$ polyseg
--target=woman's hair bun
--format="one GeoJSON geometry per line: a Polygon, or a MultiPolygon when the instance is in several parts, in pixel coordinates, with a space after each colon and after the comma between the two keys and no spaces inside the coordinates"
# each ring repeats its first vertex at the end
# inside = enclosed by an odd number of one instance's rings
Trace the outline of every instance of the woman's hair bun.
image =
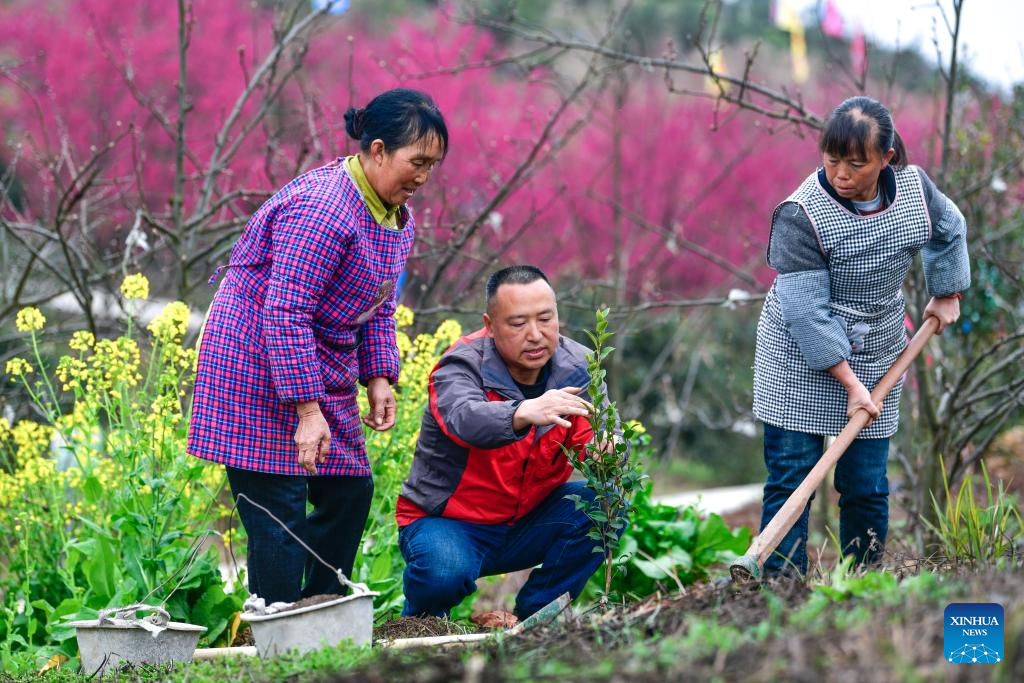
{"type": "Polygon", "coordinates": [[[363,134],[363,126],[365,113],[365,109],[357,109],[351,106],[344,114],[345,128],[348,135],[353,139],[360,140],[363,134]]]}

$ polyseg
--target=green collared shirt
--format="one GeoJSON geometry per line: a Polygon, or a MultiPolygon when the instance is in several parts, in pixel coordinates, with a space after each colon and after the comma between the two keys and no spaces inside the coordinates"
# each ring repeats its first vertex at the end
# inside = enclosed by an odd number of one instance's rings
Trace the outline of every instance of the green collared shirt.
{"type": "Polygon", "coordinates": [[[373,188],[366,176],[359,159],[358,155],[347,156],[344,161],[346,169],[355,182],[371,215],[380,225],[390,228],[398,228],[398,213],[401,206],[386,206],[373,188]]]}

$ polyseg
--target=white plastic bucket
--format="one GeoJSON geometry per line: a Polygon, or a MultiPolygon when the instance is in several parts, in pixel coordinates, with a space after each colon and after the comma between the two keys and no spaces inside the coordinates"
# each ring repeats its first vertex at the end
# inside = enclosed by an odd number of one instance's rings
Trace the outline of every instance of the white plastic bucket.
{"type": "MultiPolygon", "coordinates": [[[[206,631],[206,627],[185,623],[169,621],[165,610],[147,606],[133,606],[140,610],[156,611],[159,616],[147,617],[146,621],[163,629],[156,631],[133,623],[141,620],[121,618],[110,618],[105,615],[115,610],[104,610],[97,620],[76,621],[69,624],[75,627],[80,654],[82,673],[88,676],[108,672],[125,663],[134,665],[143,664],[159,665],[190,662],[202,633],[206,631]]],[[[121,608],[115,612],[119,615],[134,614],[135,608],[121,608]]]]}
{"type": "Polygon", "coordinates": [[[336,645],[348,640],[357,645],[364,645],[371,642],[373,627],[373,597],[380,594],[375,592],[357,592],[356,594],[321,603],[283,612],[263,615],[247,612],[241,613],[241,618],[250,623],[259,655],[264,658],[275,656],[291,651],[306,652],[336,645]]]}

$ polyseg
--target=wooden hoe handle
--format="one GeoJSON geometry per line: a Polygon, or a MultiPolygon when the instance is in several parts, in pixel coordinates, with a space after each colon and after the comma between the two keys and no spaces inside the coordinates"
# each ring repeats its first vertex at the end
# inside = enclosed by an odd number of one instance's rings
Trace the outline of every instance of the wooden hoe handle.
{"type": "MultiPolygon", "coordinates": [[[[820,485],[826,475],[869,421],[869,414],[861,408],[856,412],[810,472],[764,529],[752,542],[746,553],[731,566],[733,579],[747,579],[759,577],[765,561],[773,552],[801,515],[812,495],[820,485]]],[[[930,315],[924,322],[907,347],[881,379],[871,393],[872,401],[877,404],[884,400],[935,332],[939,321],[930,315]]]]}

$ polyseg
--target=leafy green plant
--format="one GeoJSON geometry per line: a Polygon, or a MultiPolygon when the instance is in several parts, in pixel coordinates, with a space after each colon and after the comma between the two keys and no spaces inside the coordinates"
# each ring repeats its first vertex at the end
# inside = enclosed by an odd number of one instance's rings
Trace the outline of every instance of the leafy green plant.
{"type": "Polygon", "coordinates": [[[614,349],[606,344],[613,334],[608,329],[608,308],[597,310],[595,330],[586,332],[594,347],[587,355],[589,378],[588,394],[595,409],[588,418],[593,434],[591,441],[579,450],[563,447],[573,468],[586,478],[586,486],[595,493],[594,501],[589,504],[578,495],[567,496],[574,502],[577,510],[582,510],[594,524],[587,536],[597,543],[593,551],[602,553],[604,560],[604,596],[609,595],[614,572],[619,565],[615,562],[622,532],[625,527],[625,517],[633,497],[645,478],[636,459],[629,457],[629,443],[636,435],[633,425],[628,423],[620,425],[616,404],[608,400],[603,363],[614,349]]]}
{"type": "Polygon", "coordinates": [[[981,467],[985,499],[983,504],[975,498],[975,488],[972,475],[965,476],[955,497],[951,493],[944,462],[942,466],[945,505],[940,505],[932,494],[933,510],[935,521],[924,519],[926,526],[936,537],[946,557],[952,560],[983,563],[992,563],[1014,551],[1024,535],[1024,527],[1016,499],[1006,491],[1002,480],[994,487],[983,461],[981,467]]]}
{"type": "MultiPolygon", "coordinates": [[[[730,562],[745,551],[752,535],[746,527],[731,531],[719,514],[703,514],[696,505],[680,508],[651,502],[651,486],[648,482],[637,494],[630,509],[627,527],[618,548],[617,565],[623,570],[612,580],[611,591],[621,596],[642,597],[659,590],[667,591],[676,590],[708,578],[710,568],[730,562]]],[[[650,437],[640,432],[637,442],[641,447],[650,437]]],[[[588,593],[593,592],[594,586],[589,586],[588,593]]],[[[643,428],[634,425],[634,430],[643,428]]]]}
{"type": "MultiPolygon", "coordinates": [[[[22,420],[13,425],[0,420],[0,509],[0,586],[4,616],[0,621],[0,655],[4,668],[24,666],[23,652],[35,657],[58,653],[73,658],[77,652],[71,620],[94,618],[100,609],[143,601],[165,604],[173,619],[207,626],[204,643],[223,643],[230,638],[230,620],[241,607],[243,595],[225,591],[215,549],[208,542],[215,519],[225,512],[217,498],[224,485],[223,470],[186,456],[187,410],[183,404],[194,379],[196,351],[182,346],[189,314],[186,305],[174,301],[148,325],[142,344],[134,338],[131,318],[122,337],[96,340],[89,332],[76,332],[70,340],[70,353],[60,358],[52,379],[40,347],[39,334],[46,322],[39,309],[25,308],[18,314],[17,329],[27,334],[31,360],[16,357],[6,364],[7,376],[21,385],[43,420],[22,420]]],[[[121,288],[129,307],[148,296],[148,283],[142,275],[128,276],[121,288]]]]}
{"type": "Polygon", "coordinates": [[[826,596],[830,601],[837,602],[853,597],[863,597],[874,594],[895,590],[899,583],[895,575],[889,572],[872,570],[861,572],[854,571],[854,556],[847,555],[837,562],[830,574],[828,583],[819,584],[814,586],[813,590],[826,596]]]}

